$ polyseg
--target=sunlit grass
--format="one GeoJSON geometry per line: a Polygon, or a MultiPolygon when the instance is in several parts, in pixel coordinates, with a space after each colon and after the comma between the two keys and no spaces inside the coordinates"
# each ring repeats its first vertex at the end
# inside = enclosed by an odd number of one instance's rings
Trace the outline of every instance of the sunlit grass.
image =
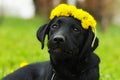
{"type": "MultiPolygon", "coordinates": [[[[17,18],[4,18],[2,24],[0,24],[0,78],[1,78],[12,71],[13,70],[15,70],[21,66],[19,65],[23,62],[31,63],[36,62],[48,60],[49,58],[46,46],[44,50],[41,50],[41,46],[39,41],[37,40],[36,36],[36,32],[40,25],[44,24],[45,22],[44,18],[39,19],[37,18],[32,19],[28,20],[24,20],[17,18]]],[[[119,69],[120,63],[120,53],[119,55],[120,47],[120,36],[119,38],[120,32],[120,27],[113,25],[111,25],[108,32],[104,33],[101,33],[98,29],[97,36],[98,36],[100,41],[99,46],[95,52],[100,56],[101,60],[100,67],[101,79],[99,80],[119,80],[120,78],[120,67],[119,69]]]]}
{"type": "Polygon", "coordinates": [[[40,25],[41,25],[46,21],[43,19],[39,19],[37,18],[29,20],[24,20],[17,18],[5,18],[3,23],[1,24],[0,25],[0,46],[1,44],[0,49],[0,78],[5,75],[9,73],[11,69],[16,69],[18,68],[20,63],[23,62],[27,62],[29,63],[41,61],[48,59],[48,57],[47,50],[43,50],[42,52],[41,47],[41,46],[39,42],[36,37],[36,32],[40,25]]]}
{"type": "Polygon", "coordinates": [[[98,36],[100,41],[98,49],[96,51],[100,57],[101,59],[100,69],[101,75],[101,80],[119,80],[120,78],[120,66],[119,68],[120,64],[120,53],[119,55],[120,47],[120,36],[119,38],[120,30],[119,32],[120,28],[119,26],[110,25],[112,26],[109,26],[109,32],[105,33],[100,33],[99,31],[98,36]]]}

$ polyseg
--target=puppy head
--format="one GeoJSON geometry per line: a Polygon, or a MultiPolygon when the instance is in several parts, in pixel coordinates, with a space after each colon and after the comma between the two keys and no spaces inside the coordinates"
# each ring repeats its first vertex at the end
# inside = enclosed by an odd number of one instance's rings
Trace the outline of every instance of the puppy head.
{"type": "MultiPolygon", "coordinates": [[[[67,54],[67,58],[69,56],[78,55],[80,52],[80,55],[84,55],[83,54],[88,52],[89,50],[90,52],[93,51],[98,45],[98,41],[97,37],[95,37],[94,29],[95,23],[94,19],[88,14],[85,12],[84,14],[84,11],[79,11],[78,9],[79,14],[84,16],[75,17],[76,15],[67,11],[74,16],[68,16],[68,15],[63,17],[63,13],[62,15],[60,10],[60,16],[54,17],[56,16],[51,17],[51,18],[50,22],[44,25],[38,29],[37,36],[38,40],[42,43],[42,50],[44,47],[44,40],[46,35],[48,35],[48,47],[51,54],[51,55],[53,54],[59,56],[65,57],[67,54]],[[91,46],[92,45],[94,46],[91,46]]],[[[59,15],[53,12],[55,11],[52,11],[51,15],[59,15]]],[[[67,9],[69,9],[68,7],[67,9]]],[[[56,12],[56,9],[55,10],[56,12]]]]}
{"type": "Polygon", "coordinates": [[[95,35],[94,34],[91,29],[92,28],[86,29],[88,30],[83,29],[83,28],[77,19],[75,19],[72,17],[59,17],[55,18],[49,22],[50,23],[44,25],[39,28],[37,32],[37,36],[38,40],[42,43],[42,50],[44,47],[44,40],[46,35],[48,35],[48,46],[50,53],[58,56],[58,55],[63,57],[64,56],[65,58],[65,55],[69,56],[78,55],[80,53],[81,55],[87,51],[91,50],[92,51],[96,48],[98,44],[98,40],[96,36],[95,39],[95,40],[94,44],[93,42],[94,38],[95,35]],[[92,44],[93,43],[93,45],[94,46],[91,46],[92,44]]]}

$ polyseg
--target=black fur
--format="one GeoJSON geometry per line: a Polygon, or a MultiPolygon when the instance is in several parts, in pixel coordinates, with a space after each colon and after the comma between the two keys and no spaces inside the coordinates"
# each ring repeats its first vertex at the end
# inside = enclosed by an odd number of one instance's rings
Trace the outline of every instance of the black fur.
{"type": "Polygon", "coordinates": [[[48,49],[50,56],[50,61],[46,62],[40,63],[31,64],[19,69],[13,73],[10,74],[6,76],[3,80],[99,80],[99,65],[100,61],[98,56],[92,52],[97,48],[98,44],[98,39],[94,34],[91,29],[90,26],[88,30],[83,29],[79,21],[71,17],[57,17],[49,22],[49,23],[44,25],[38,29],[37,33],[37,37],[38,39],[42,44],[42,50],[44,47],[44,40],[46,35],[48,35],[48,49]],[[94,36],[95,37],[95,41],[93,42],[94,36]],[[93,46],[92,47],[92,42],[93,44],[93,46]]]}

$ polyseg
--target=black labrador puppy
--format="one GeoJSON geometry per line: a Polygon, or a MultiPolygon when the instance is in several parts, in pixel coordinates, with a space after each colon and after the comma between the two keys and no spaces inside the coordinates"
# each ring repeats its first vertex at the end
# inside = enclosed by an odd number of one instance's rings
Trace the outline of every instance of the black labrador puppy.
{"type": "Polygon", "coordinates": [[[37,63],[31,64],[19,69],[16,71],[6,76],[3,80],[99,80],[99,61],[100,63],[99,57],[95,54],[92,52],[97,48],[98,44],[98,39],[99,38],[95,37],[95,41],[93,41],[95,35],[94,34],[90,28],[86,30],[84,29],[83,28],[78,20],[72,17],[57,17],[52,20],[47,24],[46,24],[39,28],[37,35],[38,40],[42,43],[42,50],[44,47],[44,40],[46,35],[48,35],[48,49],[50,56],[50,61],[39,63],[37,63]],[[93,45],[93,46],[90,45],[94,44],[93,45]]]}

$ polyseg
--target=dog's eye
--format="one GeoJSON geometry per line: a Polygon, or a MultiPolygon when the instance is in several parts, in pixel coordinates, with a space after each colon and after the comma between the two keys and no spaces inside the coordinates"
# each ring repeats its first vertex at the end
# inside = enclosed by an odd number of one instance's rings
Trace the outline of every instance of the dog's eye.
{"type": "Polygon", "coordinates": [[[53,24],[51,27],[51,28],[56,29],[60,28],[59,27],[57,24],[53,24]]]}
{"type": "Polygon", "coordinates": [[[81,31],[77,28],[73,28],[73,29],[75,32],[79,32],[81,31]]]}

